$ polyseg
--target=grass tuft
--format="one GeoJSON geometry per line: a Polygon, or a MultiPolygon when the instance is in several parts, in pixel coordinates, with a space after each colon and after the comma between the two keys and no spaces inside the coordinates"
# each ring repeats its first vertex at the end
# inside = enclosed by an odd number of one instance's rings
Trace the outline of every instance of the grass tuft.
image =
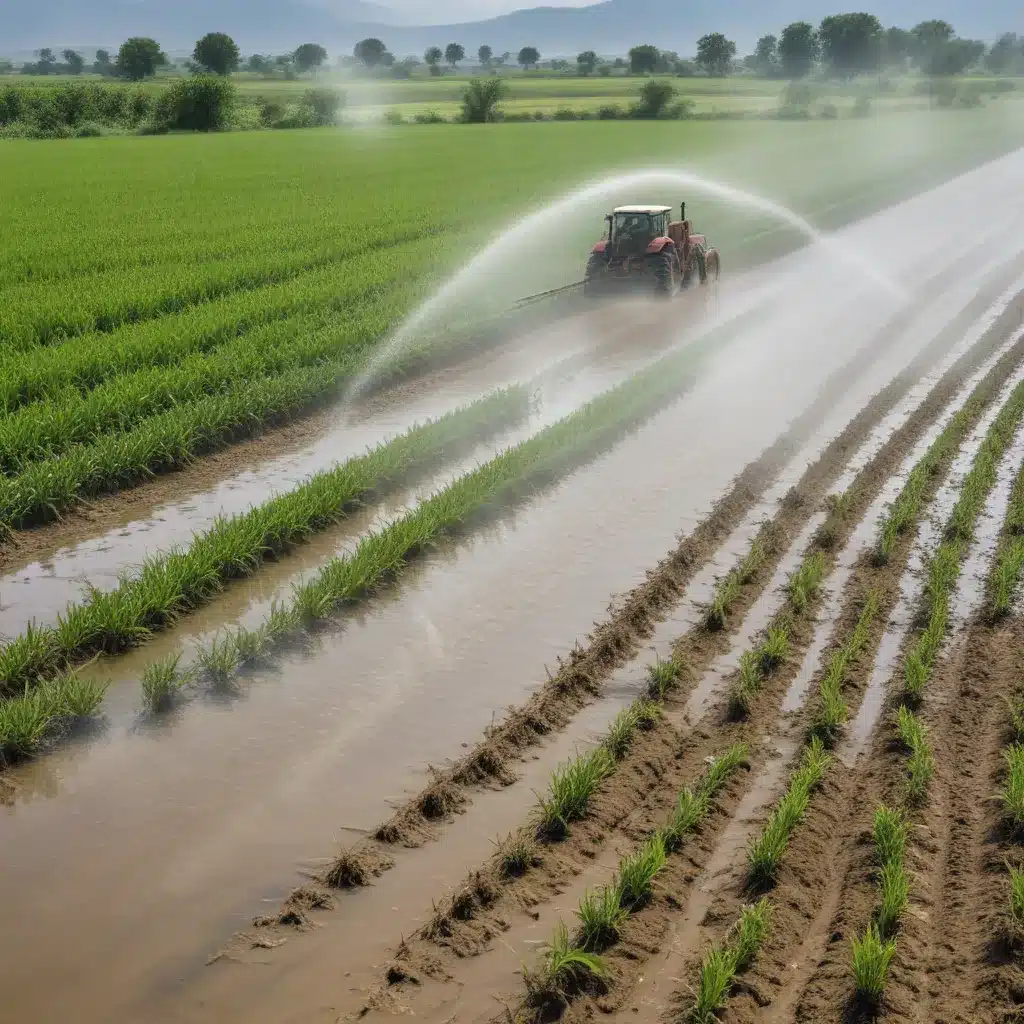
{"type": "Polygon", "coordinates": [[[925,725],[908,707],[900,706],[897,717],[897,726],[899,737],[908,754],[906,787],[908,803],[919,804],[926,798],[928,785],[934,772],[935,764],[925,725]]]}
{"type": "Polygon", "coordinates": [[[179,671],[179,665],[182,655],[181,651],[149,664],[143,672],[141,684],[144,706],[152,713],[157,713],[170,707],[183,688],[194,679],[194,670],[179,671]]]}
{"type": "Polygon", "coordinates": [[[581,901],[577,913],[581,923],[580,946],[587,951],[599,951],[614,942],[618,937],[620,928],[630,913],[629,908],[622,905],[621,890],[620,886],[612,884],[587,893],[581,901]]]}
{"type": "Polygon", "coordinates": [[[524,969],[524,978],[532,1001],[542,1003],[555,1000],[563,1003],[567,1002],[567,994],[575,986],[585,982],[589,978],[603,979],[607,973],[606,964],[600,956],[575,946],[571,943],[566,925],[559,921],[551,942],[543,952],[541,968],[536,972],[524,969]]]}
{"type": "Polygon", "coordinates": [[[677,685],[684,669],[683,663],[672,656],[667,661],[657,658],[654,664],[648,666],[648,691],[651,698],[656,700],[663,701],[669,691],[677,685]]]}
{"type": "Polygon", "coordinates": [[[730,609],[742,592],[742,588],[753,580],[767,558],[768,552],[768,545],[765,538],[767,526],[755,537],[747,554],[741,563],[720,580],[705,613],[705,626],[710,630],[720,630],[726,626],[730,609]]]}
{"type": "Polygon", "coordinates": [[[666,850],[664,838],[660,833],[654,833],[637,852],[621,861],[617,887],[621,895],[621,903],[632,909],[646,901],[650,896],[654,879],[666,864],[666,850]]]}
{"type": "Polygon", "coordinates": [[[671,818],[661,832],[666,850],[672,852],[680,847],[685,837],[693,833],[709,812],[714,798],[723,787],[736,769],[747,761],[747,747],[741,743],[735,745],[712,762],[704,776],[695,787],[685,787],[681,790],[676,807],[671,818]]]}
{"type": "Polygon", "coordinates": [[[590,799],[600,782],[615,770],[615,759],[606,747],[601,746],[589,753],[579,757],[556,769],[551,781],[548,794],[539,798],[540,819],[538,823],[538,833],[543,836],[554,838],[566,835],[572,822],[579,820],[586,812],[590,799]]]}
{"type": "Polygon", "coordinates": [[[896,951],[896,944],[894,939],[884,939],[873,922],[862,937],[853,937],[851,941],[853,969],[856,995],[864,1003],[870,1006],[877,1006],[883,994],[888,970],[896,951]]]}
{"type": "Polygon", "coordinates": [[[802,563],[790,578],[787,585],[789,602],[794,612],[801,615],[805,612],[819,590],[828,568],[824,554],[819,550],[811,553],[802,563]]]}
{"type": "Polygon", "coordinates": [[[1006,747],[1002,753],[1006,768],[1003,784],[997,795],[1002,804],[1005,817],[1014,829],[1020,829],[1024,824],[1024,744],[1014,743],[1006,747]]]}

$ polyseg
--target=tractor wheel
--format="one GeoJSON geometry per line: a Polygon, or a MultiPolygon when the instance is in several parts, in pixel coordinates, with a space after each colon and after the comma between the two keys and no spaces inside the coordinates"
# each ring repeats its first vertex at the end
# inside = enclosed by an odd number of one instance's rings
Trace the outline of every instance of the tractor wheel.
{"type": "Polygon", "coordinates": [[[719,254],[717,250],[713,250],[706,255],[706,283],[717,283],[720,277],[721,271],[719,254]]]}
{"type": "Polygon", "coordinates": [[[671,252],[663,252],[649,257],[649,262],[655,281],[655,293],[660,296],[670,297],[675,293],[678,283],[678,263],[671,252]]]}
{"type": "Polygon", "coordinates": [[[706,283],[708,276],[708,261],[703,250],[699,248],[695,248],[688,265],[685,277],[685,285],[689,288],[695,288],[706,283]]]}
{"type": "Polygon", "coordinates": [[[584,296],[593,297],[600,295],[604,289],[602,279],[605,272],[605,261],[601,255],[594,253],[588,258],[584,278],[584,296]]]}

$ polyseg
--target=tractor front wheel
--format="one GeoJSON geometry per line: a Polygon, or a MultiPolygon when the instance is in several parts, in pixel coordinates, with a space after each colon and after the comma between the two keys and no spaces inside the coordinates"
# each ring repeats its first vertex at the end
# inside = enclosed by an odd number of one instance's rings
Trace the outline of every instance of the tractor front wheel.
{"type": "Polygon", "coordinates": [[[584,278],[584,296],[593,297],[602,294],[603,277],[606,272],[605,260],[600,254],[594,253],[588,258],[584,278]]]}

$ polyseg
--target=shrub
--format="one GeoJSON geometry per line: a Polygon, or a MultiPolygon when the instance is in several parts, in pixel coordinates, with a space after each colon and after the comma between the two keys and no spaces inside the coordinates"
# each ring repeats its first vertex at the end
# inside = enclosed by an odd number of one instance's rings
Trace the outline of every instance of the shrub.
{"type": "Polygon", "coordinates": [[[603,120],[609,120],[620,119],[624,116],[624,112],[620,106],[613,104],[601,106],[598,110],[597,115],[598,119],[603,120]]]}
{"type": "Polygon", "coordinates": [[[665,115],[675,95],[675,87],[669,82],[657,79],[651,79],[646,82],[641,90],[640,101],[630,109],[630,117],[642,119],[657,119],[665,115]]]}
{"type": "Polygon", "coordinates": [[[855,117],[866,117],[870,115],[872,110],[872,105],[871,98],[865,94],[857,95],[853,108],[853,113],[855,117]]]}
{"type": "Polygon", "coordinates": [[[413,118],[414,122],[418,124],[436,124],[447,123],[447,119],[442,115],[435,111],[430,111],[415,114],[413,118]]]}
{"type": "Polygon", "coordinates": [[[157,99],[153,114],[154,122],[168,130],[215,131],[223,128],[234,102],[235,94],[234,86],[224,78],[214,75],[199,75],[173,82],[157,99]]]}
{"type": "Polygon", "coordinates": [[[338,90],[327,88],[312,88],[306,90],[302,95],[301,106],[310,110],[310,120],[313,125],[320,126],[336,124],[338,113],[344,104],[344,95],[338,90]]]}
{"type": "Polygon", "coordinates": [[[554,121],[572,121],[580,119],[578,113],[571,108],[565,107],[557,109],[552,116],[554,121]]]}
{"type": "Polygon", "coordinates": [[[484,123],[496,121],[500,116],[500,101],[508,90],[502,78],[496,77],[480,77],[471,81],[463,94],[461,120],[465,123],[484,123]]]}
{"type": "Polygon", "coordinates": [[[405,119],[401,111],[394,109],[390,109],[384,113],[383,119],[386,124],[393,125],[401,125],[405,124],[405,119]]]}

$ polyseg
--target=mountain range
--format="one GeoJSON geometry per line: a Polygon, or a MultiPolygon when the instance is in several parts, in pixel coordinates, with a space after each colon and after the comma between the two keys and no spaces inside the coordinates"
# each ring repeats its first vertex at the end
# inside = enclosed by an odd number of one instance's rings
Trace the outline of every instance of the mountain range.
{"type": "MultiPolygon", "coordinates": [[[[385,5],[368,0],[89,0],[3,0],[0,15],[0,55],[50,48],[101,46],[114,47],[130,35],[152,35],[169,53],[189,52],[196,39],[207,31],[225,31],[233,36],[245,52],[284,52],[307,40],[322,43],[332,55],[349,52],[356,41],[369,35],[381,37],[395,55],[420,54],[429,46],[459,41],[470,55],[484,43],[498,53],[535,45],[546,56],[572,55],[589,48],[603,55],[624,54],[633,44],[648,43],[686,55],[694,51],[696,40],[708,31],[722,31],[737,42],[740,53],[750,52],[757,37],[795,20],[819,21],[824,16],[861,5],[838,5],[832,0],[608,0],[585,7],[534,7],[483,20],[444,25],[415,25],[385,5]]],[[[988,0],[968,5],[961,0],[883,0],[863,4],[885,23],[908,27],[932,17],[950,20],[961,36],[991,40],[1004,31],[1024,32],[1024,5],[1017,0],[988,0]]]]}

